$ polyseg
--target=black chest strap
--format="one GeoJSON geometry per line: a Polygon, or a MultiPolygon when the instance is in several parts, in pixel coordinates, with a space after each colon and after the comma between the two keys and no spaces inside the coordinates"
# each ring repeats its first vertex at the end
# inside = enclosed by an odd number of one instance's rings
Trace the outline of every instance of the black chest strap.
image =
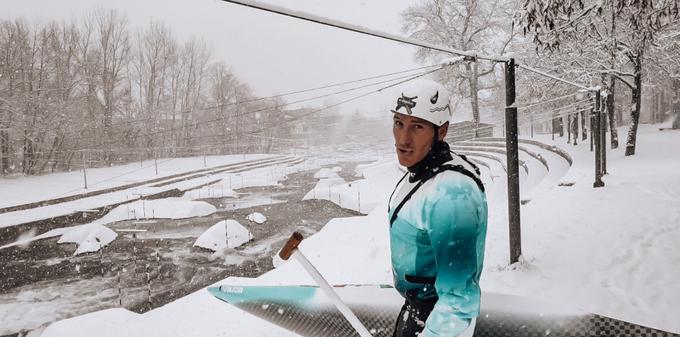
{"type": "MultiPolygon", "coordinates": [[[[430,174],[421,179],[408,193],[401,201],[396,208],[390,219],[390,228],[397,217],[399,212],[405,204],[425,182],[434,177],[438,174],[445,171],[455,171],[471,178],[482,192],[483,194],[485,191],[484,186],[481,180],[474,174],[461,165],[453,165],[447,164],[438,167],[430,174]]],[[[408,171],[399,181],[396,185],[390,197],[388,204],[388,214],[390,210],[389,206],[391,203],[391,199],[400,183],[401,183],[408,174],[408,171]]]]}

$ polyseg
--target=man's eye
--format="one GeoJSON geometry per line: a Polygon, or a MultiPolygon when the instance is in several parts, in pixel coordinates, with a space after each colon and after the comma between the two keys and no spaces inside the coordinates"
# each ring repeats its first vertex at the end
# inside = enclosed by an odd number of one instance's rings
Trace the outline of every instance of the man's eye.
{"type": "Polygon", "coordinates": [[[397,126],[401,126],[403,125],[401,121],[394,121],[394,125],[397,126]]]}

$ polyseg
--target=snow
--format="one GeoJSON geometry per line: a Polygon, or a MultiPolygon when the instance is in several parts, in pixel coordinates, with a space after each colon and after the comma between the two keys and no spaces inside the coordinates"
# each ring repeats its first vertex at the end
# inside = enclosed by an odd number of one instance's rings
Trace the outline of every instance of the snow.
{"type": "Polygon", "coordinates": [[[209,203],[198,201],[191,201],[180,198],[165,198],[167,199],[145,200],[140,200],[117,207],[103,217],[93,223],[106,224],[124,220],[161,218],[174,219],[181,219],[202,216],[206,216],[216,212],[216,208],[209,203]]]}
{"type": "Polygon", "coordinates": [[[78,255],[84,253],[97,251],[106,246],[116,238],[117,234],[110,229],[102,225],[94,223],[81,225],[70,227],[54,229],[40,235],[20,238],[16,242],[0,246],[0,249],[16,246],[23,246],[33,241],[52,237],[61,236],[57,243],[75,243],[77,247],[73,255],[78,255]]]}
{"type": "Polygon", "coordinates": [[[155,172],[155,165],[153,160],[111,167],[91,168],[86,169],[88,184],[88,190],[83,189],[83,174],[82,170],[44,175],[0,180],[0,207],[5,207],[44,200],[52,198],[61,197],[94,191],[166,176],[189,171],[253,160],[262,160],[275,157],[267,154],[243,155],[207,156],[205,164],[202,157],[179,158],[169,159],[158,159],[158,176],[155,172]]]}
{"type": "Polygon", "coordinates": [[[263,224],[267,219],[263,214],[256,212],[249,214],[246,219],[250,221],[255,222],[259,224],[263,224]]]}
{"type": "MultiPolygon", "coordinates": [[[[636,157],[625,157],[623,148],[608,152],[608,174],[603,179],[607,186],[593,190],[594,172],[593,166],[594,156],[587,143],[576,147],[563,146],[575,160],[567,176],[576,184],[571,187],[554,187],[534,196],[533,201],[522,209],[523,254],[528,266],[515,270],[503,269],[508,256],[496,252],[500,242],[508,241],[501,232],[490,232],[488,239],[487,269],[481,285],[499,291],[533,296],[576,305],[586,310],[669,330],[680,332],[680,323],[676,319],[680,313],[680,284],[676,281],[680,274],[676,267],[680,261],[680,250],[672,243],[680,240],[680,228],[676,225],[680,219],[677,203],[680,198],[680,178],[673,171],[680,163],[680,155],[674,149],[680,141],[680,132],[664,135],[658,131],[658,126],[641,126],[636,157]]],[[[494,223],[503,224],[505,215],[496,215],[494,223]]]]}
{"type": "Polygon", "coordinates": [[[314,174],[314,178],[320,179],[324,179],[339,178],[339,177],[336,173],[341,172],[330,168],[322,168],[314,174]]]}
{"type": "Polygon", "coordinates": [[[228,220],[221,221],[207,229],[204,233],[200,235],[194,244],[194,246],[208,249],[217,252],[223,251],[228,248],[236,248],[251,240],[252,235],[245,227],[235,220],[230,219],[228,220]]]}
{"type": "Polygon", "coordinates": [[[155,200],[141,200],[118,206],[101,218],[87,224],[54,229],[40,235],[20,238],[15,242],[0,247],[2,249],[17,245],[24,245],[32,241],[58,236],[62,236],[57,243],[76,243],[78,247],[73,255],[89,252],[94,252],[107,245],[117,237],[116,233],[104,226],[104,225],[120,221],[144,218],[157,218],[180,219],[211,215],[216,212],[216,208],[205,202],[184,200],[179,198],[167,198],[155,200]]]}
{"type": "MultiPolygon", "coordinates": [[[[136,200],[148,195],[173,190],[186,191],[183,198],[191,200],[204,197],[237,196],[233,194],[229,194],[229,190],[242,188],[264,186],[275,186],[290,173],[313,167],[317,163],[291,162],[291,158],[280,157],[281,162],[273,162],[264,167],[251,168],[244,164],[239,164],[239,167],[244,166],[238,173],[221,173],[170,183],[160,187],[154,187],[158,182],[132,188],[66,202],[24,210],[0,213],[0,227],[12,226],[28,222],[37,221],[99,208],[110,205],[136,200]],[[191,191],[201,187],[195,192],[191,191]]],[[[47,199],[46,193],[50,194],[60,190],[63,186],[46,183],[44,187],[37,186],[42,180],[35,181],[27,177],[25,188],[14,184],[15,180],[9,180],[8,190],[15,190],[20,194],[30,195],[30,199],[35,201],[47,199]]],[[[108,174],[110,180],[117,181],[115,174],[121,170],[118,166],[101,170],[106,173],[100,173],[100,178],[108,174]]],[[[232,164],[240,162],[236,158],[257,158],[263,156],[226,156],[232,159],[232,164]]],[[[130,181],[138,182],[144,180],[136,176],[129,176],[130,181]]],[[[61,174],[55,174],[51,179],[60,179],[61,174]]],[[[146,175],[130,171],[143,177],[150,178],[146,175]]],[[[7,191],[0,187],[0,195],[7,191]]],[[[198,159],[193,158],[188,162],[192,163],[198,159]]],[[[191,164],[185,167],[192,168],[191,164]]],[[[3,179],[0,183],[5,184],[3,179]]]]}
{"type": "Polygon", "coordinates": [[[225,184],[223,180],[218,183],[202,187],[198,189],[193,189],[188,191],[184,193],[183,198],[193,200],[208,198],[237,198],[238,194],[225,184]]]}
{"type": "Polygon", "coordinates": [[[391,183],[393,175],[400,175],[399,166],[394,160],[389,160],[385,162],[380,162],[368,165],[358,165],[357,169],[357,176],[370,177],[374,179],[361,179],[354,181],[348,183],[331,170],[322,169],[314,176],[320,178],[315,187],[304,196],[302,200],[309,200],[313,199],[324,200],[328,200],[344,208],[353,210],[363,214],[368,214],[381,203],[385,202],[384,194],[391,192],[391,183]]]}
{"type": "MultiPolygon", "coordinates": [[[[488,164],[490,169],[482,168],[490,209],[485,267],[481,282],[483,290],[534,297],[677,333],[680,332],[680,268],[680,251],[676,244],[680,239],[680,212],[676,204],[680,198],[680,178],[677,174],[680,158],[677,146],[680,142],[680,131],[658,131],[658,126],[640,125],[637,156],[625,157],[623,148],[608,152],[608,174],[603,178],[606,187],[594,189],[592,185],[594,178],[593,157],[587,141],[576,146],[564,145],[565,137],[552,142],[549,135],[535,136],[539,141],[565,149],[574,160],[570,167],[563,158],[535,146],[530,149],[546,159],[551,170],[539,173],[543,178],[522,189],[522,199],[531,199],[521,209],[523,253],[522,262],[508,267],[506,180],[501,164],[488,158],[476,157],[488,164]],[[557,186],[565,179],[575,184],[569,187],[557,186]]],[[[366,216],[333,219],[319,232],[303,241],[299,248],[332,284],[371,284],[392,283],[385,201],[403,171],[392,159],[359,167],[362,179],[352,182],[344,182],[329,174],[310,192],[329,195],[351,209],[351,198],[341,192],[346,188],[356,189],[364,200],[375,202],[373,209],[360,207],[366,216]]],[[[243,312],[212,297],[204,288],[110,329],[98,329],[96,336],[142,335],[147,336],[181,335],[188,336],[294,336],[292,334],[243,312]]],[[[254,285],[312,284],[313,280],[292,259],[255,279],[230,277],[215,284],[254,285]]],[[[43,336],[91,336],[93,327],[107,325],[113,315],[104,311],[56,322],[44,330],[43,336]]]]}
{"type": "MultiPolygon", "coordinates": [[[[118,331],[121,327],[138,318],[139,315],[124,309],[117,308],[113,308],[79,316],[84,318],[84,322],[97,322],[94,324],[84,324],[78,327],[86,336],[98,336],[104,331],[118,331]],[[98,319],[101,317],[106,319],[98,319]]],[[[72,332],[68,324],[64,324],[60,322],[57,322],[49,326],[46,333],[55,337],[67,337],[72,336],[72,332]]]]}

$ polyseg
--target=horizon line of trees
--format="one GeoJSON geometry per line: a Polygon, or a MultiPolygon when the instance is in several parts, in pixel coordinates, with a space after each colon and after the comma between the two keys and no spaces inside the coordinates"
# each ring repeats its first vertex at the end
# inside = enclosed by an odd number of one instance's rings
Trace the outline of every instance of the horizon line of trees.
{"type": "Polygon", "coordinates": [[[283,131],[265,127],[280,118],[283,102],[280,98],[260,99],[254,96],[250,88],[236,77],[223,61],[212,61],[210,49],[203,40],[195,37],[180,42],[163,22],[152,21],[147,26],[133,31],[125,15],[116,10],[98,8],[70,21],[53,21],[31,25],[22,19],[0,20],[0,174],[22,173],[28,175],[79,168],[83,165],[101,166],[165,156],[175,157],[202,154],[224,154],[254,152],[268,152],[272,149],[274,133],[283,131]],[[256,137],[243,137],[260,129],[256,137]]]}

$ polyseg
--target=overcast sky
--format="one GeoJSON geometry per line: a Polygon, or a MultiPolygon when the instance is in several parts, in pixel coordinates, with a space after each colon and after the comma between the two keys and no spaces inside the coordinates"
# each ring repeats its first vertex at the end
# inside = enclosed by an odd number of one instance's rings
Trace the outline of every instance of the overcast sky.
{"type": "MultiPolygon", "coordinates": [[[[106,8],[116,8],[125,13],[133,26],[145,26],[151,19],[166,22],[177,37],[183,40],[191,36],[197,36],[205,39],[213,51],[213,61],[222,60],[260,96],[266,96],[414,68],[420,66],[413,57],[416,48],[277,15],[216,0],[0,0],[2,9],[0,16],[6,18],[23,17],[32,22],[79,17],[85,12],[99,6],[106,8]]],[[[400,13],[416,0],[354,0],[332,1],[297,0],[262,0],[265,2],[391,33],[401,34],[400,13]]],[[[357,103],[375,107],[376,95],[357,103]]],[[[344,99],[338,96],[335,101],[344,99]]]]}

